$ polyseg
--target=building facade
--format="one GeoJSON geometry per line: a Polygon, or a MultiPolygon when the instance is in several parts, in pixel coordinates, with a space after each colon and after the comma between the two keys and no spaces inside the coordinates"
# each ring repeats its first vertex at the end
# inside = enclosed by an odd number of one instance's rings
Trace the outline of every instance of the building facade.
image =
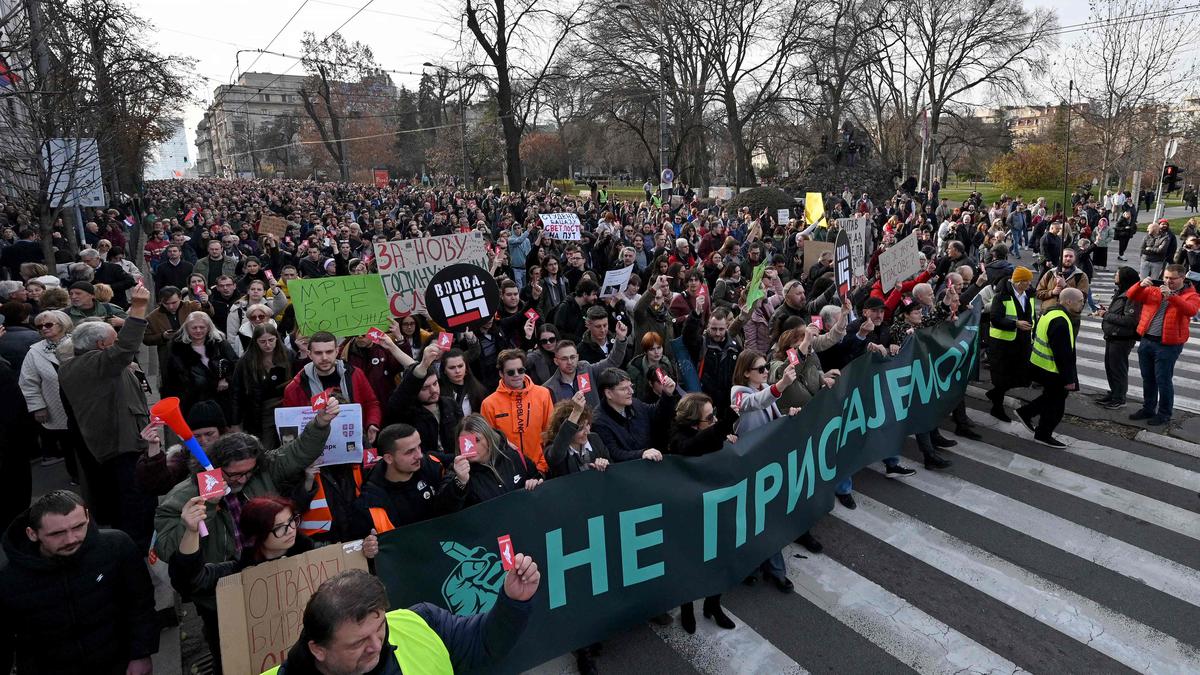
{"type": "Polygon", "coordinates": [[[254,176],[255,164],[250,152],[254,147],[255,137],[262,124],[288,118],[302,120],[305,114],[299,91],[305,80],[305,76],[250,72],[241,75],[235,84],[218,86],[214,92],[214,98],[196,129],[196,173],[201,176],[254,176]]]}

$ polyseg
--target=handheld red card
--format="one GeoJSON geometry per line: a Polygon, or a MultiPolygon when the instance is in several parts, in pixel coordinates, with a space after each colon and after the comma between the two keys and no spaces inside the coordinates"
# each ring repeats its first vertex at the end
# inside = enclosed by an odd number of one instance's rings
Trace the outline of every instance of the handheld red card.
{"type": "Polygon", "coordinates": [[[798,365],[800,360],[797,350],[793,348],[787,351],[787,355],[789,362],[793,365],[798,365]]]}
{"type": "Polygon", "coordinates": [[[823,323],[822,319],[818,316],[813,316],[811,320],[811,324],[815,326],[819,330],[823,330],[823,323]]]}
{"type": "Polygon", "coordinates": [[[363,465],[368,468],[374,466],[379,460],[379,456],[377,450],[373,448],[365,448],[363,456],[363,465]]]}
{"type": "Polygon", "coordinates": [[[667,378],[665,371],[660,368],[655,371],[659,383],[665,385],[667,378]]]}
{"type": "Polygon", "coordinates": [[[498,538],[498,543],[503,571],[511,571],[515,566],[515,555],[510,535],[504,535],[498,538]]]}
{"type": "Polygon", "coordinates": [[[531,308],[524,313],[527,318],[536,322],[540,317],[539,313],[535,310],[531,308]]]}
{"type": "Polygon", "coordinates": [[[314,396],[311,400],[311,406],[314,411],[323,411],[327,406],[331,395],[332,389],[327,389],[314,396]]]}
{"type": "Polygon", "coordinates": [[[271,270],[267,269],[269,270],[264,270],[265,277],[266,277],[268,281],[274,281],[274,276],[271,270]]]}
{"type": "Polygon", "coordinates": [[[440,332],[438,336],[438,347],[443,351],[448,351],[453,346],[453,334],[446,332],[440,332]]]}
{"type": "Polygon", "coordinates": [[[205,501],[213,501],[224,496],[227,488],[221,469],[215,468],[210,470],[204,471],[197,475],[197,481],[199,490],[199,494],[205,501]]]}
{"type": "Polygon", "coordinates": [[[735,405],[740,408],[745,397],[746,393],[744,392],[738,392],[735,397],[735,405]]]}
{"type": "Polygon", "coordinates": [[[590,376],[585,373],[580,373],[577,377],[577,384],[578,390],[586,394],[591,391],[592,387],[590,381],[590,376]]]}
{"type": "Polygon", "coordinates": [[[373,343],[378,344],[384,336],[384,332],[376,327],[372,327],[367,331],[366,335],[373,343]]]}
{"type": "Polygon", "coordinates": [[[460,455],[467,458],[474,458],[477,454],[476,444],[477,439],[472,435],[467,434],[459,437],[459,447],[460,455]]]}

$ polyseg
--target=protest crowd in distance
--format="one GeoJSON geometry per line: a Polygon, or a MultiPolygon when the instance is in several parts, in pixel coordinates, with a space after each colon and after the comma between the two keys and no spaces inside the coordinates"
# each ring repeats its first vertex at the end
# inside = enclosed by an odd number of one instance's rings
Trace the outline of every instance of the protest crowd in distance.
{"type": "MultiPolygon", "coordinates": [[[[503,660],[536,614],[563,602],[540,554],[549,544],[521,539],[513,522],[495,522],[493,542],[435,529],[439,554],[465,573],[416,596],[442,600],[397,608],[389,573],[405,555],[405,534],[496,510],[514,495],[616,478],[625,463],[701,462],[766,437],[852,373],[914,359],[920,334],[966,335],[954,362],[967,376],[940,405],[955,437],[979,439],[961,396],[968,379],[988,389],[992,417],[1024,424],[1045,447],[1065,447],[1053,434],[1078,383],[1075,342],[1084,314],[1102,317],[1109,390],[1097,405],[1126,408],[1130,356],[1142,362],[1144,405],[1129,408],[1132,419],[1165,426],[1173,416],[1173,369],[1200,305],[1200,236],[1193,221],[1177,234],[1166,220],[1152,225],[1136,263],[1121,267],[1135,217],[1130,196],[1078,196],[1065,214],[1040,201],[949,202],[932,189],[868,195],[852,185],[809,194],[792,209],[753,211],[702,198],[680,182],[670,197],[620,198],[599,187],[574,196],[555,189],[464,188],[450,179],[369,185],[285,180],[203,179],[147,183],[141,208],[88,209],[77,251],[60,221],[47,247],[29,213],[0,196],[0,417],[6,440],[0,480],[5,566],[0,572],[0,671],[127,673],[149,673],[161,626],[176,620],[174,603],[156,603],[155,587],[168,586],[198,614],[216,673],[375,673],[485,670],[503,660]],[[30,462],[64,471],[72,488],[33,497],[30,462]],[[1014,410],[1004,394],[1033,383],[1039,398],[1014,410]],[[1089,285],[1099,275],[1116,279],[1113,298],[1095,297],[1089,285]],[[146,232],[141,250],[127,250],[133,226],[146,232]]],[[[924,465],[880,456],[888,478],[951,468],[956,440],[935,427],[912,430],[924,465]]],[[[693,633],[699,620],[732,629],[718,588],[704,587],[701,619],[685,597],[676,619],[663,608],[633,618],[693,633]]],[[[793,591],[784,556],[772,549],[736,573],[740,580],[793,591]]],[[[569,644],[581,673],[603,671],[604,626],[591,644],[569,644]]],[[[852,477],[830,480],[833,508],[856,509],[852,477]]],[[[824,546],[807,530],[787,535],[816,556],[824,546]]]]}

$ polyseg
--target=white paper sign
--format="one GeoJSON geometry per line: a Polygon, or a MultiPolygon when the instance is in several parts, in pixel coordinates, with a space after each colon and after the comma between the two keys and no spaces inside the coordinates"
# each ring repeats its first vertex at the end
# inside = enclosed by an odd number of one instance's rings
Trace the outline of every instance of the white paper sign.
{"type": "Polygon", "coordinates": [[[866,217],[837,219],[837,226],[846,232],[850,240],[852,271],[855,276],[865,276],[867,252],[872,249],[870,219],[866,217]]]}
{"type": "Polygon", "coordinates": [[[776,221],[778,225],[782,225],[786,226],[788,224],[790,216],[790,209],[777,209],[777,217],[776,221]]]}
{"type": "MultiPolygon", "coordinates": [[[[332,421],[329,435],[318,466],[355,463],[361,463],[363,456],[362,429],[362,409],[360,404],[342,404],[337,417],[332,421]]],[[[318,414],[309,405],[300,407],[283,407],[275,409],[275,422],[282,444],[299,437],[304,428],[318,414]]]]}
{"type": "Polygon", "coordinates": [[[550,214],[539,214],[546,236],[553,239],[568,241],[579,241],[581,237],[581,226],[577,213],[552,213],[550,214]]]}
{"type": "Polygon", "coordinates": [[[433,276],[441,269],[455,263],[469,263],[488,269],[489,265],[486,244],[480,231],[375,243],[374,247],[378,269],[393,317],[414,313],[428,315],[424,299],[426,289],[433,276]]]}
{"type": "Polygon", "coordinates": [[[631,265],[621,269],[606,271],[601,290],[600,297],[610,297],[615,296],[622,292],[629,282],[634,267],[631,265]]]}
{"type": "Polygon", "coordinates": [[[886,251],[881,254],[879,258],[881,282],[883,291],[888,292],[897,284],[921,270],[920,253],[916,236],[909,236],[902,239],[886,251]]]}

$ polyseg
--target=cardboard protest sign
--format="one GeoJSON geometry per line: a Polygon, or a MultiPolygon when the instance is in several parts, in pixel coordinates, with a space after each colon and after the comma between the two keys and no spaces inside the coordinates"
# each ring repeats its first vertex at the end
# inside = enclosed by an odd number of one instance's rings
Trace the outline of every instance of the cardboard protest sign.
{"type": "Polygon", "coordinates": [[[838,293],[841,298],[846,298],[849,293],[852,273],[851,252],[851,246],[848,234],[844,230],[839,232],[835,242],[835,280],[838,285],[838,293]]]}
{"type": "Polygon", "coordinates": [[[777,214],[776,223],[779,225],[787,225],[789,221],[790,217],[790,209],[785,208],[783,209],[778,209],[777,214]]]}
{"type": "Polygon", "coordinates": [[[364,335],[371,327],[388,328],[391,318],[384,289],[378,277],[371,275],[353,275],[307,279],[300,279],[289,282],[288,286],[301,333],[309,335],[321,330],[328,331],[339,337],[364,335]]]}
{"type": "Polygon", "coordinates": [[[804,262],[804,272],[806,272],[816,265],[822,255],[827,252],[834,253],[835,245],[833,242],[823,242],[808,240],[803,242],[804,262]]]}
{"type": "Polygon", "coordinates": [[[374,184],[376,188],[384,189],[388,187],[390,178],[388,169],[380,169],[378,168],[373,170],[373,174],[374,184]]]}
{"type": "Polygon", "coordinates": [[[888,292],[898,283],[919,272],[921,268],[920,255],[916,236],[910,236],[902,239],[879,256],[880,277],[883,291],[888,292]]]}
{"type": "Polygon", "coordinates": [[[397,241],[379,242],[374,245],[378,269],[391,315],[396,316],[406,316],[411,313],[428,315],[424,297],[430,281],[439,270],[453,264],[468,263],[489,269],[489,261],[484,238],[481,232],[466,232],[433,237],[427,237],[397,241]]]}
{"type": "Polygon", "coordinates": [[[600,297],[611,297],[620,294],[628,284],[633,270],[633,265],[624,268],[606,271],[604,279],[601,287],[600,297]]]}
{"type": "Polygon", "coordinates": [[[367,560],[362,552],[362,541],[338,545],[324,546],[304,554],[280,559],[247,568],[239,574],[221,578],[217,585],[217,600],[218,616],[221,627],[221,652],[223,671],[229,673],[260,673],[279,665],[300,635],[304,609],[309,599],[323,582],[347,570],[367,570],[367,560]]]}
{"type": "Polygon", "coordinates": [[[868,253],[872,249],[870,219],[866,217],[857,218],[843,218],[837,220],[838,227],[849,236],[850,248],[851,271],[854,276],[866,276],[866,260],[868,253]]]}
{"type": "Polygon", "coordinates": [[[277,242],[282,241],[289,223],[286,219],[271,215],[263,215],[260,220],[258,232],[260,235],[269,234],[273,236],[277,242]]]}
{"type": "Polygon", "coordinates": [[[467,330],[480,326],[491,320],[500,307],[499,287],[493,277],[484,268],[469,264],[455,264],[440,270],[431,280],[425,292],[425,300],[430,319],[439,325],[460,331],[467,330]]]}
{"type": "MultiPolygon", "coordinates": [[[[362,408],[360,404],[348,403],[341,405],[338,416],[333,419],[329,435],[317,466],[357,463],[362,462],[363,450],[362,436],[363,432],[362,408]]],[[[312,407],[276,407],[274,419],[282,444],[299,436],[303,429],[315,418],[319,411],[312,407]]]]}
{"type": "Polygon", "coordinates": [[[581,226],[577,213],[552,213],[550,214],[539,214],[542,223],[545,236],[554,239],[568,241],[579,241],[581,237],[581,226]]]}

